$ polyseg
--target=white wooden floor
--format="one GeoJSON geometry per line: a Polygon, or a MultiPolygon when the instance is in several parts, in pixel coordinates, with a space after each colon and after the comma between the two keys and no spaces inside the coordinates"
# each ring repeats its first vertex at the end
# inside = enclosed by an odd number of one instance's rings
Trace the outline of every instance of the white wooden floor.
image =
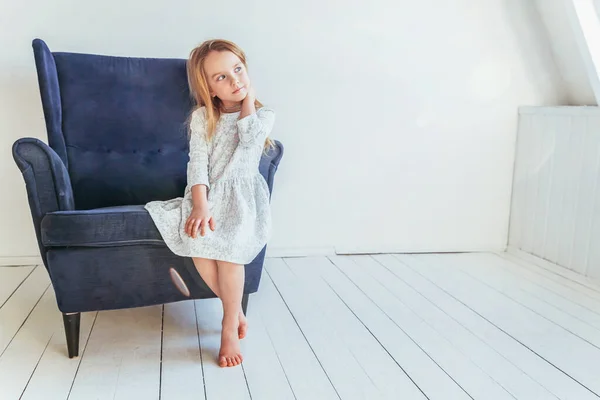
{"type": "Polygon", "coordinates": [[[245,361],[241,367],[221,369],[214,363],[218,351],[221,311],[218,299],[191,301],[135,309],[82,314],[80,358],[67,358],[62,320],[44,267],[0,267],[0,399],[228,399],[444,399],[598,399],[600,394],[600,286],[576,274],[542,261],[508,254],[479,253],[475,254],[350,256],[310,258],[268,259],[259,292],[250,296],[248,337],[241,342],[245,361]]]}

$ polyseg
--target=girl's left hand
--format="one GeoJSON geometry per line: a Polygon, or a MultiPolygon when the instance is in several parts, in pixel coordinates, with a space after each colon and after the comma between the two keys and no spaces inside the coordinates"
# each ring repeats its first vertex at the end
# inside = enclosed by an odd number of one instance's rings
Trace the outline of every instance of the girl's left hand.
{"type": "Polygon", "coordinates": [[[256,112],[255,103],[256,101],[254,87],[250,84],[248,87],[246,96],[242,102],[241,111],[239,118],[240,119],[244,118],[256,112]]]}
{"type": "Polygon", "coordinates": [[[251,84],[249,84],[246,97],[244,99],[245,101],[249,101],[254,102],[254,101],[256,98],[255,90],[253,85],[251,84]]]}

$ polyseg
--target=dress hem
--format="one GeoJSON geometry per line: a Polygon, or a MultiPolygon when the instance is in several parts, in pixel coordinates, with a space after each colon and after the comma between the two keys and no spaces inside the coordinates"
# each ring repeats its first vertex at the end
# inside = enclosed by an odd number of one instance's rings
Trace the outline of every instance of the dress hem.
{"type": "MultiPolygon", "coordinates": [[[[252,263],[268,243],[268,241],[262,244],[257,251],[252,251],[256,253],[248,262],[246,258],[227,257],[223,257],[222,253],[210,251],[210,248],[205,248],[206,251],[201,254],[197,255],[179,249],[171,243],[165,240],[165,235],[159,226],[155,222],[155,226],[161,235],[163,241],[170,251],[176,255],[181,257],[196,258],[201,258],[232,263],[240,265],[247,265],[252,263]]],[[[148,211],[154,221],[153,212],[155,211],[150,203],[143,207],[148,211]]]]}

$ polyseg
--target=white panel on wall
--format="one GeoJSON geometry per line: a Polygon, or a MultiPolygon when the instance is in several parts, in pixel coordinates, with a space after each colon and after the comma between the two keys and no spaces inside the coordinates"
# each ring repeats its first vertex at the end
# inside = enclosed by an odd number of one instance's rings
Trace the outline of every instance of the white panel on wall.
{"type": "Polygon", "coordinates": [[[509,245],[553,262],[588,276],[600,279],[600,107],[522,107],[520,111],[509,236],[509,245]]]}

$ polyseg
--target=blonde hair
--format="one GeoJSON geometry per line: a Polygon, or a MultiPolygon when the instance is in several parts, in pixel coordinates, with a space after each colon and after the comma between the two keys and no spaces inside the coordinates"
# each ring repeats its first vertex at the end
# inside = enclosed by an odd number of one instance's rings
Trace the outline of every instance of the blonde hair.
{"type": "MultiPolygon", "coordinates": [[[[217,123],[221,115],[221,109],[222,101],[217,97],[213,98],[210,94],[210,90],[204,66],[206,58],[212,51],[229,51],[236,55],[247,69],[246,56],[242,49],[234,43],[230,41],[222,39],[213,39],[204,42],[192,50],[186,64],[189,88],[192,95],[196,103],[196,110],[205,106],[205,113],[206,131],[207,139],[210,140],[214,134],[217,123]]],[[[270,147],[274,147],[274,143],[268,136],[265,141],[265,150],[270,147]]],[[[263,106],[257,99],[254,106],[258,109],[263,106]]]]}

